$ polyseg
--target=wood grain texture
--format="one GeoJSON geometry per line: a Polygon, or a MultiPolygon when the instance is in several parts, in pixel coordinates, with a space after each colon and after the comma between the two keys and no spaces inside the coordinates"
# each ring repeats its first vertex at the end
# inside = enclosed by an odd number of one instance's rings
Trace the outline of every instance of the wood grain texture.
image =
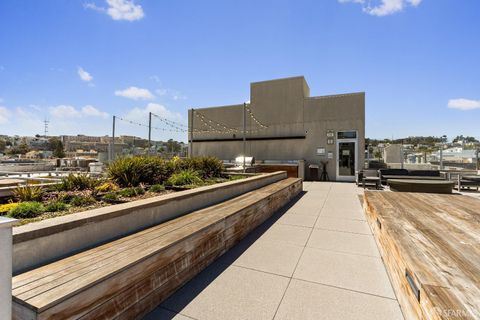
{"type": "Polygon", "coordinates": [[[36,315],[31,319],[91,319],[138,318],[148,313],[178,288],[220,256],[299,193],[302,189],[301,179],[289,178],[245,194],[219,204],[203,209],[89,250],[14,277],[13,281],[14,317],[22,320],[25,314],[36,315]]]}
{"type": "Polygon", "coordinates": [[[374,234],[400,303],[407,319],[480,319],[480,200],[468,196],[415,193],[404,193],[365,191],[364,206],[368,221],[374,234]],[[419,300],[407,279],[407,271],[411,276],[413,283],[420,291],[419,300]]]}

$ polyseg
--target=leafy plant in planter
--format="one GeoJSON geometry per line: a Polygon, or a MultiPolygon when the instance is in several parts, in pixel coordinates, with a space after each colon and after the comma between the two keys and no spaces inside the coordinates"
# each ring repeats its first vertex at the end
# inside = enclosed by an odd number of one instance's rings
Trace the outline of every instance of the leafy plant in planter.
{"type": "Polygon", "coordinates": [[[152,185],[157,184],[163,184],[170,178],[172,174],[181,172],[187,170],[197,171],[199,176],[203,178],[220,177],[221,173],[224,169],[222,162],[216,158],[212,157],[198,157],[186,159],[175,157],[168,161],[158,157],[136,156],[137,157],[122,158],[115,160],[109,165],[107,173],[110,179],[111,179],[122,187],[135,187],[143,183],[152,185]]]}
{"type": "Polygon", "coordinates": [[[30,201],[39,201],[41,200],[44,193],[42,187],[36,186],[19,186],[13,190],[13,193],[14,197],[23,202],[30,201]]]}
{"type": "Polygon", "coordinates": [[[200,176],[204,178],[219,177],[224,170],[223,162],[218,159],[214,157],[193,157],[195,158],[180,159],[176,159],[175,164],[175,168],[177,172],[189,169],[196,171],[198,171],[200,176]]]}
{"type": "Polygon", "coordinates": [[[62,191],[81,191],[85,190],[94,189],[100,182],[100,181],[85,174],[73,175],[75,174],[70,174],[66,177],[62,178],[61,183],[56,186],[57,190],[62,191]]]}
{"type": "Polygon", "coordinates": [[[142,183],[149,184],[154,184],[163,183],[171,174],[174,170],[171,162],[158,157],[136,156],[138,157],[120,158],[114,161],[109,165],[107,173],[109,178],[116,182],[118,184],[123,187],[136,187],[142,183]]]}
{"type": "Polygon", "coordinates": [[[144,194],[145,192],[145,190],[141,187],[130,187],[121,190],[117,192],[117,194],[123,197],[133,197],[144,194]]]}
{"type": "Polygon", "coordinates": [[[6,215],[9,211],[18,206],[19,203],[10,202],[10,203],[0,205],[0,216],[2,215],[6,215]]]}
{"type": "Polygon", "coordinates": [[[111,181],[107,181],[99,185],[95,188],[95,191],[98,193],[108,193],[116,191],[119,189],[118,185],[111,181]]]}
{"type": "Polygon", "coordinates": [[[173,186],[179,186],[202,184],[202,180],[200,177],[199,172],[192,169],[187,169],[181,171],[177,173],[172,174],[168,180],[167,179],[167,184],[173,186]]]}
{"type": "Polygon", "coordinates": [[[221,174],[224,170],[223,162],[220,160],[214,157],[203,157],[201,158],[200,159],[200,168],[196,169],[202,172],[203,178],[219,177],[222,175],[221,174]]]}
{"type": "Polygon", "coordinates": [[[85,206],[90,205],[95,203],[96,201],[94,197],[90,195],[78,195],[71,198],[70,203],[71,205],[76,206],[85,206]]]}
{"type": "Polygon", "coordinates": [[[110,192],[103,195],[102,200],[103,200],[110,203],[115,203],[119,201],[119,197],[116,193],[112,192],[110,192]]]}
{"type": "Polygon", "coordinates": [[[161,193],[159,192],[165,191],[165,186],[161,184],[155,184],[150,187],[148,191],[156,193],[161,193]]]}
{"type": "Polygon", "coordinates": [[[22,202],[8,212],[8,216],[19,219],[33,218],[39,215],[44,212],[45,212],[45,208],[42,203],[38,202],[22,202]]]}
{"type": "Polygon", "coordinates": [[[49,202],[45,207],[45,211],[50,212],[56,212],[65,210],[68,208],[67,204],[63,202],[58,200],[56,200],[49,202]]]}

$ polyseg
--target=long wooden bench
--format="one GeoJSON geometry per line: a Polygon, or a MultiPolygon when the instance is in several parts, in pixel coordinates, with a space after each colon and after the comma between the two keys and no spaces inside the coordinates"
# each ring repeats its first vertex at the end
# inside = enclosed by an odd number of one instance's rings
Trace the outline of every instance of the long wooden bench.
{"type": "Polygon", "coordinates": [[[407,319],[480,319],[480,200],[468,196],[437,194],[384,192],[366,191],[364,198],[366,215],[378,245],[397,297],[407,319]]]}
{"type": "Polygon", "coordinates": [[[153,309],[173,292],[211,263],[293,198],[303,189],[301,179],[289,178],[250,192],[216,205],[194,212],[164,223],[16,276],[13,279],[13,309],[14,319],[126,319],[139,318],[153,309]]]}

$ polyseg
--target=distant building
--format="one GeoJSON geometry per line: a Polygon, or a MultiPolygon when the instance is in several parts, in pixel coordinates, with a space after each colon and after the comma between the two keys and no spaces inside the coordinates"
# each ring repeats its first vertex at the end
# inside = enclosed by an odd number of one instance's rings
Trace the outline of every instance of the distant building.
{"type": "Polygon", "coordinates": [[[383,158],[385,163],[399,163],[403,162],[403,152],[402,145],[400,144],[391,144],[383,148],[383,158]]]}
{"type": "Polygon", "coordinates": [[[321,161],[328,161],[327,170],[330,179],[337,180],[354,181],[355,171],[363,167],[365,152],[365,96],[363,92],[314,97],[310,97],[310,89],[303,76],[297,77],[250,83],[250,102],[245,109],[243,104],[189,110],[190,138],[190,155],[212,155],[224,160],[232,160],[243,153],[243,118],[245,113],[246,131],[246,156],[252,156],[257,160],[287,162],[291,160],[305,160],[305,171],[307,179],[311,178],[308,169],[310,165],[317,165],[322,168],[321,161]]]}
{"type": "Polygon", "coordinates": [[[34,151],[30,151],[25,154],[24,158],[29,159],[45,159],[50,158],[53,156],[53,152],[52,151],[44,150],[32,150],[34,151]]]}
{"type": "MultiPolygon", "coordinates": [[[[459,163],[476,163],[476,150],[470,149],[466,150],[461,147],[453,147],[455,148],[450,148],[443,150],[442,155],[444,162],[459,163]]],[[[431,155],[431,161],[440,161],[440,150],[431,155]]]]}

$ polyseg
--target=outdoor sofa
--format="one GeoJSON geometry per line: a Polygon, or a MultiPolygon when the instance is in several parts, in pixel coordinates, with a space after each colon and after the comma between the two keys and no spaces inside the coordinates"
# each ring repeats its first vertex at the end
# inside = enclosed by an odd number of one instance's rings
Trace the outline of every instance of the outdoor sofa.
{"type": "Polygon", "coordinates": [[[436,170],[418,170],[396,169],[378,169],[379,175],[382,184],[387,184],[387,179],[423,180],[445,180],[445,177],[441,177],[440,171],[436,170]]]}

